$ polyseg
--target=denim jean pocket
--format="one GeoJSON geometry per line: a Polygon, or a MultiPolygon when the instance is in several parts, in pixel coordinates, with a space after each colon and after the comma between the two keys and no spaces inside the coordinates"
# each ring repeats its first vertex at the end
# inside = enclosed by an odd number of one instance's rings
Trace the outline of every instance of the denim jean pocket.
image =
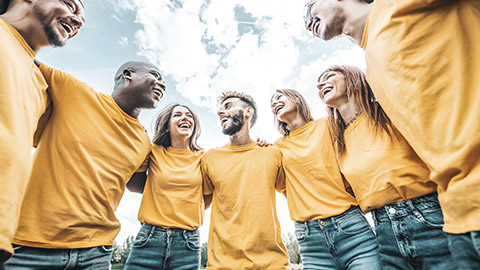
{"type": "Polygon", "coordinates": [[[197,229],[193,231],[189,231],[185,232],[186,242],[187,247],[191,250],[197,251],[200,250],[200,245],[201,247],[200,240],[200,235],[197,229]]]}
{"type": "Polygon", "coordinates": [[[370,230],[373,234],[373,231],[365,217],[361,213],[357,212],[359,213],[354,213],[354,215],[350,216],[347,218],[339,220],[336,221],[336,228],[338,231],[347,235],[354,235],[362,233],[370,230]]]}
{"type": "Polygon", "coordinates": [[[302,243],[306,241],[308,237],[306,231],[305,224],[299,223],[295,223],[295,236],[297,240],[298,243],[302,243]]]}
{"type": "Polygon", "coordinates": [[[151,229],[144,226],[142,226],[133,243],[132,246],[136,248],[144,247],[150,241],[151,235],[149,230],[151,229]]]}
{"type": "Polygon", "coordinates": [[[23,248],[25,246],[14,244],[12,244],[14,252],[16,252],[23,248]]]}
{"type": "Polygon", "coordinates": [[[437,207],[434,208],[426,209],[425,209],[421,211],[417,210],[415,214],[416,219],[422,224],[428,227],[433,228],[442,228],[444,225],[444,221],[443,214],[441,208],[437,207]]]}
{"type": "Polygon", "coordinates": [[[113,246],[107,245],[102,245],[101,247],[100,245],[100,250],[105,253],[111,253],[113,250],[113,246]]]}

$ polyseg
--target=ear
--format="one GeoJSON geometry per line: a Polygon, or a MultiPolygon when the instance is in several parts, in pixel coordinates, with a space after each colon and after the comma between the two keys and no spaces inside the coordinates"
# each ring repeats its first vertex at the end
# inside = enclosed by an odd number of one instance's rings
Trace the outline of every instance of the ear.
{"type": "Polygon", "coordinates": [[[249,106],[250,107],[247,107],[245,115],[245,117],[249,118],[252,117],[254,112],[253,108],[249,106]]]}
{"type": "Polygon", "coordinates": [[[133,72],[131,70],[127,69],[125,69],[122,74],[124,76],[122,77],[128,80],[131,80],[132,74],[133,72]]]}

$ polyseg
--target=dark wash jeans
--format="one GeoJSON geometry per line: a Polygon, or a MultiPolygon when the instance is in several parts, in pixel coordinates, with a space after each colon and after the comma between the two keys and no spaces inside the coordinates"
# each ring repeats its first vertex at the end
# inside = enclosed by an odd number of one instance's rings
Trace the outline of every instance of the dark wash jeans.
{"type": "Polygon", "coordinates": [[[124,270],[151,269],[170,269],[181,270],[200,269],[200,237],[198,229],[192,231],[175,228],[166,229],[148,224],[143,224],[133,244],[132,249],[125,266],[124,270]]]}
{"type": "Polygon", "coordinates": [[[450,250],[458,265],[458,268],[464,270],[475,270],[480,269],[480,231],[473,231],[468,233],[460,234],[448,234],[449,244],[450,250]]]}
{"type": "Polygon", "coordinates": [[[374,233],[364,215],[358,207],[353,207],[341,214],[330,218],[304,222],[295,222],[295,232],[303,262],[303,269],[356,269],[375,270],[380,269],[378,251],[378,247],[374,233]]]}
{"type": "Polygon", "coordinates": [[[442,231],[444,222],[442,212],[438,200],[437,193],[432,193],[420,197],[389,205],[373,210],[372,214],[375,224],[380,253],[380,259],[383,269],[431,269],[435,270],[452,269],[458,269],[454,261],[448,248],[448,243],[447,234],[442,231]]]}
{"type": "Polygon", "coordinates": [[[90,248],[68,249],[51,249],[14,245],[15,254],[8,260],[4,264],[5,270],[23,270],[27,269],[31,270],[36,269],[40,270],[71,269],[80,270],[78,269],[89,270],[108,270],[110,266],[110,259],[113,248],[110,246],[99,246],[90,248]]]}

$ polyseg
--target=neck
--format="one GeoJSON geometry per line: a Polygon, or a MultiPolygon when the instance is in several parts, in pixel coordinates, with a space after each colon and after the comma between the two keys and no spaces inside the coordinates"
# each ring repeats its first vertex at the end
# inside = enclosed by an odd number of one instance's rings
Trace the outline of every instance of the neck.
{"type": "Polygon", "coordinates": [[[230,142],[229,144],[233,146],[237,146],[249,144],[255,141],[253,140],[252,140],[249,134],[249,123],[248,125],[247,123],[242,126],[241,130],[234,134],[230,136],[230,142]]]}
{"type": "Polygon", "coordinates": [[[342,33],[352,38],[355,43],[360,46],[363,38],[365,26],[371,9],[373,4],[369,4],[365,2],[360,1],[356,1],[347,7],[345,7],[345,11],[347,19],[342,33]]]}
{"type": "Polygon", "coordinates": [[[42,25],[37,21],[31,18],[36,18],[36,15],[31,12],[27,12],[21,7],[11,7],[8,11],[0,16],[0,17],[14,28],[16,29],[26,42],[32,49],[36,53],[42,48],[50,45],[42,25]]]}
{"type": "Polygon", "coordinates": [[[112,95],[113,98],[116,103],[123,111],[129,115],[134,118],[138,118],[139,112],[140,114],[141,109],[133,106],[131,104],[126,97],[122,95],[117,92],[116,94],[115,91],[112,95]]]}
{"type": "Polygon", "coordinates": [[[356,119],[361,113],[358,107],[354,104],[353,99],[349,99],[349,101],[348,101],[337,108],[345,124],[347,125],[356,119]]]}
{"type": "Polygon", "coordinates": [[[295,112],[295,113],[292,118],[286,117],[285,119],[281,120],[286,123],[290,131],[291,132],[296,130],[302,127],[308,123],[308,122],[303,119],[299,113],[295,112]]]}
{"type": "Polygon", "coordinates": [[[189,142],[189,137],[185,136],[181,138],[171,138],[171,146],[172,148],[183,149],[190,149],[189,142]]]}

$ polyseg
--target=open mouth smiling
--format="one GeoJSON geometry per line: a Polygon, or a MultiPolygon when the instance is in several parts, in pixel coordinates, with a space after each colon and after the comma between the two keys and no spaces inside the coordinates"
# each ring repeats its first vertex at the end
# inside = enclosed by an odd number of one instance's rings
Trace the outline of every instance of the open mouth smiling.
{"type": "Polygon", "coordinates": [[[68,37],[71,37],[73,34],[76,28],[76,27],[71,25],[68,23],[64,21],[60,21],[60,24],[63,28],[67,34],[68,37]]]}
{"type": "Polygon", "coordinates": [[[163,95],[163,91],[161,89],[155,88],[153,89],[153,93],[159,100],[163,95]]]}
{"type": "Polygon", "coordinates": [[[284,108],[284,104],[279,104],[275,106],[274,109],[274,114],[276,115],[278,114],[280,110],[284,108]]]}
{"type": "Polygon", "coordinates": [[[326,94],[330,93],[333,89],[332,87],[325,87],[321,92],[321,93],[324,98],[326,94]]]}

